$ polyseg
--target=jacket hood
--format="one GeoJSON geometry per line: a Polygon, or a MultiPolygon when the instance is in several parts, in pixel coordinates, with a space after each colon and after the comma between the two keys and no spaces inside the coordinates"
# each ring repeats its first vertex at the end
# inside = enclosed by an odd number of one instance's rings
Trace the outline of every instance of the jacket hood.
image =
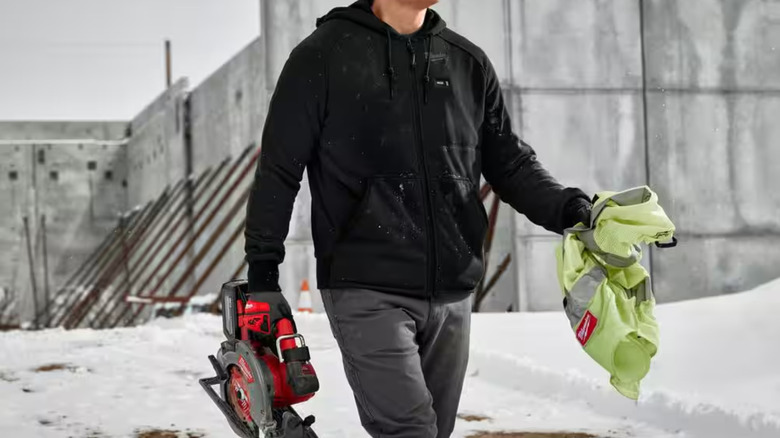
{"type": "MultiPolygon", "coordinates": [[[[401,36],[393,28],[382,21],[374,14],[371,8],[373,0],[359,0],[347,7],[338,7],[333,9],[326,15],[317,19],[316,24],[318,26],[328,21],[336,19],[341,19],[348,20],[383,34],[389,34],[395,36],[401,36]]],[[[438,34],[446,28],[446,23],[435,11],[428,9],[424,23],[421,29],[420,29],[411,36],[420,37],[425,37],[438,34]]]]}

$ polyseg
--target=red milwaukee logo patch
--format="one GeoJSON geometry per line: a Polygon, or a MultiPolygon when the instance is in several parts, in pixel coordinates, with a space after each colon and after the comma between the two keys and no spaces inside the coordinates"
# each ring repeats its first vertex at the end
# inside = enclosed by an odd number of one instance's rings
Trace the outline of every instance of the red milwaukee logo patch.
{"type": "Polygon", "coordinates": [[[587,310],[576,330],[576,336],[581,345],[585,346],[593,333],[598,323],[598,319],[594,315],[587,310]]]}

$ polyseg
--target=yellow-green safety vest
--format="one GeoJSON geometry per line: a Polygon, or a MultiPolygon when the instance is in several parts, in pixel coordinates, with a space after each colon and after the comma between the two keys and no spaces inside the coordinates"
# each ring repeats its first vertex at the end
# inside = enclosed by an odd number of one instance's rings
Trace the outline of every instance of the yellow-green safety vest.
{"type": "Polygon", "coordinates": [[[564,294],[564,308],[577,339],[588,355],[611,374],[610,382],[622,395],[635,400],[639,397],[640,382],[649,371],[651,359],[657,352],[659,341],[659,327],[653,315],[655,303],[649,274],[640,263],[642,256],[641,243],[673,247],[677,240],[673,237],[675,227],[659,204],[657,195],[645,186],[620,192],[603,192],[598,194],[592,210],[589,224],[581,223],[564,231],[563,241],[556,251],[559,282],[564,294]],[[672,240],[672,244],[660,244],[672,240]]]}

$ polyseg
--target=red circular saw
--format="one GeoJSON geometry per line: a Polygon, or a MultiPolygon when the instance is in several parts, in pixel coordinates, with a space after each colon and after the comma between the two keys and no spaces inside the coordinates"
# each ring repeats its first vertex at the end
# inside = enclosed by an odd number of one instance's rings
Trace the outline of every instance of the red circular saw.
{"type": "Polygon", "coordinates": [[[295,332],[292,322],[286,319],[280,320],[271,328],[268,304],[246,300],[247,286],[246,280],[227,282],[222,288],[222,303],[223,329],[227,340],[223,341],[216,356],[208,356],[217,376],[200,380],[201,385],[225,416],[234,432],[242,438],[317,438],[310,426],[314,421],[313,415],[302,419],[291,406],[310,399],[319,388],[319,382],[310,361],[309,351],[302,336],[295,332]],[[274,346],[262,345],[260,335],[273,335],[276,341],[274,346]],[[220,393],[214,392],[214,385],[219,385],[220,393]]]}

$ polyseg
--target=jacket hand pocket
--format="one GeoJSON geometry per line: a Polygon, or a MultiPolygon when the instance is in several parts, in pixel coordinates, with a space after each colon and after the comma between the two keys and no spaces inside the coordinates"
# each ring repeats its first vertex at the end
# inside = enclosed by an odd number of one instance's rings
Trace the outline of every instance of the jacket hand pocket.
{"type": "Polygon", "coordinates": [[[471,291],[475,289],[484,274],[484,263],[483,248],[488,226],[488,219],[475,187],[469,179],[455,178],[441,178],[436,185],[435,208],[435,227],[437,250],[437,290],[448,291],[471,291]]]}
{"type": "Polygon", "coordinates": [[[385,280],[387,289],[394,289],[401,285],[405,289],[424,290],[426,277],[426,244],[424,231],[425,227],[422,180],[413,177],[391,176],[377,176],[368,180],[368,185],[361,201],[340,233],[340,238],[334,249],[331,267],[331,282],[337,285],[372,285],[382,287],[381,281],[385,280]]]}

